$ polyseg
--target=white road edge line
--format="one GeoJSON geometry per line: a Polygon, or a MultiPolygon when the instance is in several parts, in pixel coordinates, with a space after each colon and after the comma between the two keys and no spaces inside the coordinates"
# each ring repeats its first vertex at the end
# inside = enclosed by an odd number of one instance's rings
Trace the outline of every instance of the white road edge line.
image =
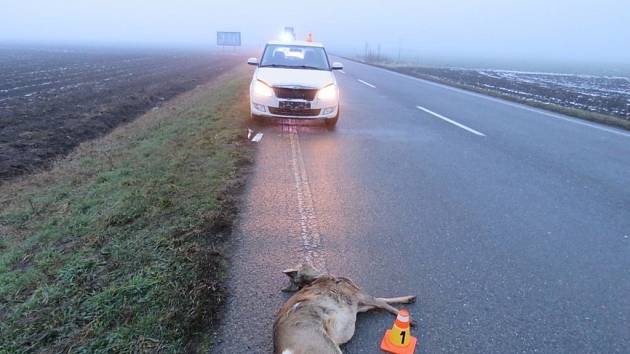
{"type": "Polygon", "coordinates": [[[529,111],[550,117],[563,120],[571,123],[590,127],[599,130],[627,137],[630,137],[630,133],[625,132],[617,129],[598,125],[586,122],[579,118],[566,116],[536,108],[498,98],[467,90],[453,87],[443,84],[438,83],[407,75],[393,71],[376,67],[361,63],[356,63],[361,65],[368,66],[374,69],[385,72],[397,76],[435,86],[477,97],[514,107],[529,111]]]}
{"type": "Polygon", "coordinates": [[[360,79],[358,79],[358,83],[359,82],[367,86],[372,88],[376,88],[377,87],[367,82],[360,79]]]}
{"type": "Polygon", "coordinates": [[[469,127],[443,116],[428,109],[420,106],[416,106],[418,109],[430,114],[445,121],[454,125],[470,132],[476,135],[485,137],[486,135],[469,127]]]}

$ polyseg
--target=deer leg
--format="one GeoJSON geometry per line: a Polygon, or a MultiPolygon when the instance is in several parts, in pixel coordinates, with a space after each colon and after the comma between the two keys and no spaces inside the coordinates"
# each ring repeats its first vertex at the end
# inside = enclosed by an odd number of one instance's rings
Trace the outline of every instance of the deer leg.
{"type": "Polygon", "coordinates": [[[360,299],[359,304],[360,309],[364,309],[366,311],[373,309],[382,309],[387,311],[395,315],[398,315],[399,310],[387,303],[384,299],[380,298],[376,298],[369,296],[365,296],[360,299]]]}
{"type": "Polygon", "coordinates": [[[376,298],[382,300],[389,304],[406,304],[415,303],[417,297],[413,296],[401,296],[403,297],[385,298],[376,298]]]}
{"type": "Polygon", "coordinates": [[[374,309],[376,307],[372,306],[364,305],[360,305],[358,308],[357,312],[361,313],[369,311],[374,309]]]}
{"type": "MultiPolygon", "coordinates": [[[[394,315],[398,315],[399,311],[398,309],[390,305],[390,303],[413,303],[415,300],[415,296],[408,296],[393,298],[375,298],[371,296],[364,295],[360,297],[359,304],[359,312],[364,312],[373,309],[382,309],[387,311],[394,315]]],[[[415,321],[411,320],[411,326],[415,328],[415,321]]]]}

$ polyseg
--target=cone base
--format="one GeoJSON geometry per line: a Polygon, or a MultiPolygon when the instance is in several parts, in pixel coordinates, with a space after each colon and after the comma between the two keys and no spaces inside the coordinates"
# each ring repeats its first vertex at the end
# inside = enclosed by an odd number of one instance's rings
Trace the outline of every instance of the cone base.
{"type": "Polygon", "coordinates": [[[391,330],[387,330],[380,345],[380,349],[385,352],[393,354],[414,354],[417,341],[416,337],[410,336],[407,346],[403,347],[396,346],[390,343],[388,339],[391,333],[391,330]]]}

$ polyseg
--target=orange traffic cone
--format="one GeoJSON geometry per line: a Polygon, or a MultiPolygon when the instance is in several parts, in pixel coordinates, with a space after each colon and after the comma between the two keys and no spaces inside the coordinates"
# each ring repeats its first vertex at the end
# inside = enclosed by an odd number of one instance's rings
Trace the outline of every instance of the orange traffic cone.
{"type": "Polygon", "coordinates": [[[417,339],[411,335],[410,320],[410,316],[408,310],[400,310],[394,323],[392,329],[386,331],[380,346],[381,350],[388,353],[399,354],[414,354],[417,339]]]}

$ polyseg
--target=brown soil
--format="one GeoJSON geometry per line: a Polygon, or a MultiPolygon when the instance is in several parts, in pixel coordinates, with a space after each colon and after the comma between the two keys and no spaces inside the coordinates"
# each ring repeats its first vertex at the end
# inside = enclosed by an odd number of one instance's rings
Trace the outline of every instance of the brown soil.
{"type": "Polygon", "coordinates": [[[66,154],[83,141],[102,136],[118,125],[132,120],[148,110],[159,107],[162,102],[207,81],[235,65],[241,58],[234,56],[223,56],[198,52],[171,52],[143,50],[108,50],[82,49],[76,50],[36,49],[22,48],[0,48],[0,183],[12,178],[50,165],[51,161],[66,154]]]}

